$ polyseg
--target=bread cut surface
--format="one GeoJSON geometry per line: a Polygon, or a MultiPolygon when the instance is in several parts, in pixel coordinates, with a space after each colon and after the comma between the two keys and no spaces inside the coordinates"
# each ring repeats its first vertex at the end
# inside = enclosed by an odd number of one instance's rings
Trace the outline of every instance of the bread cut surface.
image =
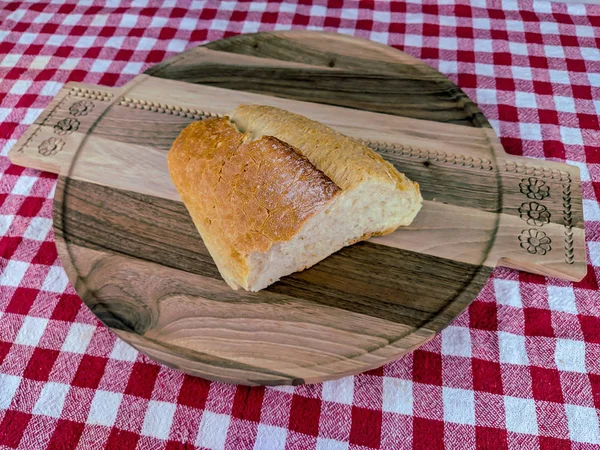
{"type": "Polygon", "coordinates": [[[385,234],[410,223],[420,208],[422,200],[416,185],[368,147],[322,124],[292,113],[268,106],[244,105],[237,108],[229,117],[208,119],[190,124],[175,141],[168,155],[168,164],[171,177],[223,278],[234,289],[260,290],[284,276],[309,267],[345,246],[374,235],[385,234]]]}

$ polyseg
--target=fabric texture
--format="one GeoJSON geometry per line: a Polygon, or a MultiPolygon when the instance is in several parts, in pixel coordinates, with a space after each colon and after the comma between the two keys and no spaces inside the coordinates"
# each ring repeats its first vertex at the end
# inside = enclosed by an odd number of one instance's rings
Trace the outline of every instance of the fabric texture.
{"type": "Polygon", "coordinates": [[[395,2],[375,1],[219,1],[35,1],[0,1],[0,448],[37,449],[195,449],[436,449],[440,448],[525,449],[600,449],[600,299],[598,280],[600,273],[600,6],[507,0],[395,2]],[[172,55],[205,42],[240,33],[294,28],[336,31],[387,43],[423,60],[451,78],[477,102],[510,153],[576,164],[581,172],[589,270],[583,282],[574,283],[497,268],[475,302],[440,335],[425,346],[381,369],[323,384],[277,388],[248,388],[201,380],[152,362],[110,333],[81,302],[62,269],[53,240],[51,215],[56,176],[11,165],[6,154],[67,80],[111,86],[122,85],[148,67],[172,55]]]}

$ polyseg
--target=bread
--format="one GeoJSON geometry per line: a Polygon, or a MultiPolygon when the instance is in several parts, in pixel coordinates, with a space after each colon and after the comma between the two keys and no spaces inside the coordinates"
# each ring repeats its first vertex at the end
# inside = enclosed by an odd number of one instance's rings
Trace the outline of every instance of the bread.
{"type": "Polygon", "coordinates": [[[229,117],[208,119],[188,125],[175,141],[168,155],[168,165],[172,180],[225,281],[234,289],[240,287],[252,291],[263,289],[284,276],[310,267],[343,247],[372,236],[390,233],[400,226],[410,224],[420,209],[422,200],[417,183],[412,182],[376,153],[361,143],[315,121],[274,107],[242,104],[229,117]]]}

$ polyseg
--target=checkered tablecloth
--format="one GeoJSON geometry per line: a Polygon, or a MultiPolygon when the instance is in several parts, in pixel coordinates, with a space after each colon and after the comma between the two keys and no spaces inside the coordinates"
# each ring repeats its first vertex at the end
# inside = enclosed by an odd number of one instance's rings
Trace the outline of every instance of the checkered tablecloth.
{"type": "Polygon", "coordinates": [[[600,405],[600,147],[600,6],[523,1],[395,2],[375,1],[146,1],[0,1],[0,448],[39,449],[231,449],[298,450],[479,448],[486,449],[600,449],[599,409],[600,405]],[[119,86],[166,57],[203,43],[239,33],[293,28],[337,31],[387,43],[420,58],[446,74],[477,101],[510,153],[576,164],[581,170],[589,268],[587,278],[576,284],[497,268],[475,302],[436,339],[409,355],[376,371],[323,384],[280,388],[249,388],[204,381],[156,364],[116,338],[82,304],[63,272],[53,241],[51,214],[56,176],[12,165],[5,155],[67,80],[119,86]]]}

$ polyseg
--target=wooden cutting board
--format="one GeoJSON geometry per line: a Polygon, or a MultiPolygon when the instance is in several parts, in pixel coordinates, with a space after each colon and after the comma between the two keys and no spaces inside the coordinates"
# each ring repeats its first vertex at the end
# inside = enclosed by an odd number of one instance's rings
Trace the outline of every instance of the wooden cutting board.
{"type": "Polygon", "coordinates": [[[586,273],[581,193],[577,167],[506,155],[491,127],[476,105],[448,79],[422,62],[390,47],[343,35],[293,31],[239,36],[197,47],[156,66],[119,89],[68,83],[9,153],[14,163],[61,174],[55,196],[54,225],[59,254],[68,276],[88,307],[121,338],[156,360],[186,372],[211,379],[244,384],[297,384],[318,382],[379,367],[431,339],[475,298],[496,264],[570,280],[580,280],[586,273]],[[233,291],[223,282],[171,182],[166,165],[166,153],[181,130],[192,121],[226,113],[243,102],[274,105],[311,117],[365,142],[421,185],[425,205],[412,226],[344,249],[309,270],[289,276],[260,293],[233,291]]]}

